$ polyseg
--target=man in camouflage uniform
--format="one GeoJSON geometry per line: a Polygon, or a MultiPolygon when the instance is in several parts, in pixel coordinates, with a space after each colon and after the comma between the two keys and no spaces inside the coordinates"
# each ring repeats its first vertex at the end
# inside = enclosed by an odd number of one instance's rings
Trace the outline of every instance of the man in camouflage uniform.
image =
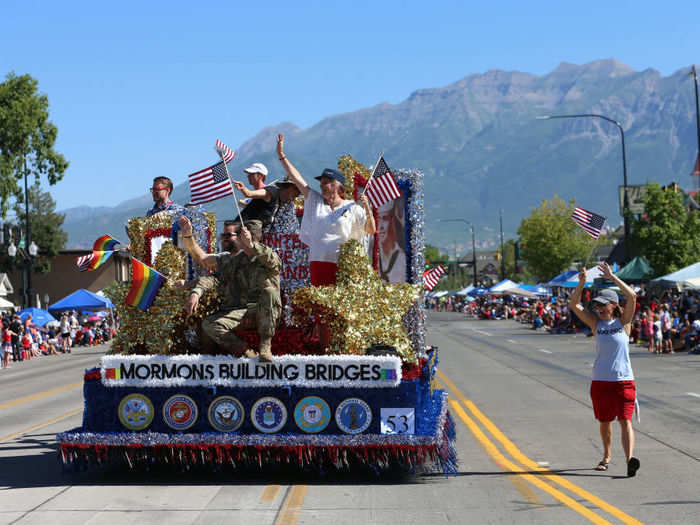
{"type": "Polygon", "coordinates": [[[240,357],[244,355],[252,358],[256,354],[233,332],[239,328],[256,328],[260,337],[259,361],[272,361],[271,343],[281,312],[280,281],[281,260],[274,251],[260,242],[262,235],[262,223],[257,220],[246,221],[246,227],[242,229],[239,222],[226,224],[221,239],[224,252],[217,254],[206,254],[192,238],[192,226],[185,216],[178,220],[187,250],[197,263],[214,271],[213,276],[204,276],[185,285],[193,291],[185,306],[188,316],[196,311],[200,297],[205,291],[218,286],[223,298],[220,310],[202,320],[202,353],[225,353],[240,357]]]}

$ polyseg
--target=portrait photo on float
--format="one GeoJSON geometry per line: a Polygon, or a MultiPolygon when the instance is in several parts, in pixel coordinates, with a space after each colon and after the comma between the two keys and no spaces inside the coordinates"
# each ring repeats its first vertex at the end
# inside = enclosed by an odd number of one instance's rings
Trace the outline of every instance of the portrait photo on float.
{"type": "Polygon", "coordinates": [[[407,282],[407,266],[405,216],[405,198],[402,196],[379,207],[376,240],[379,246],[378,255],[378,270],[381,278],[392,283],[407,282]]]}

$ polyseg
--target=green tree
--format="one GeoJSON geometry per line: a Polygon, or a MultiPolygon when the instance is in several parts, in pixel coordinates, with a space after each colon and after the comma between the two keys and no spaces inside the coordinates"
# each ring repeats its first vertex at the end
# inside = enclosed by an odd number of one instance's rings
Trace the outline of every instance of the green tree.
{"type": "MultiPolygon", "coordinates": [[[[61,228],[66,216],[55,212],[55,202],[49,193],[42,191],[39,183],[35,183],[29,190],[29,216],[31,232],[31,240],[35,242],[40,250],[34,264],[34,271],[41,273],[48,273],[51,267],[50,262],[51,258],[57,256],[60,250],[64,248],[68,238],[67,233],[61,228]]],[[[25,208],[23,203],[18,201],[15,205],[15,211],[22,234],[25,230],[26,224],[25,208]]]]}
{"type": "Polygon", "coordinates": [[[424,253],[426,264],[433,266],[436,261],[447,261],[449,258],[446,254],[441,254],[438,248],[433,246],[429,244],[425,244],[424,253]]]}
{"type": "Polygon", "coordinates": [[[528,271],[538,280],[548,280],[565,270],[575,261],[579,261],[585,264],[589,262],[595,242],[592,238],[585,233],[571,218],[575,205],[573,200],[567,203],[555,195],[550,202],[544,199],[539,207],[534,209],[530,216],[522,220],[518,230],[520,238],[520,256],[528,263],[528,271]]]}
{"type": "Polygon", "coordinates": [[[631,254],[645,256],[658,275],[664,275],[694,263],[700,260],[700,214],[696,211],[684,208],[683,194],[670,190],[664,190],[657,184],[648,184],[644,201],[645,213],[637,219],[633,219],[630,238],[631,254]]]}
{"type": "Polygon", "coordinates": [[[38,180],[44,174],[51,185],[61,180],[68,164],[65,158],[53,149],[57,137],[58,129],[49,119],[49,104],[47,95],[38,94],[38,82],[28,74],[18,76],[11,72],[0,85],[0,207],[3,219],[5,217],[12,197],[22,200],[23,189],[19,181],[25,174],[25,163],[27,175],[32,175],[38,180]]]}

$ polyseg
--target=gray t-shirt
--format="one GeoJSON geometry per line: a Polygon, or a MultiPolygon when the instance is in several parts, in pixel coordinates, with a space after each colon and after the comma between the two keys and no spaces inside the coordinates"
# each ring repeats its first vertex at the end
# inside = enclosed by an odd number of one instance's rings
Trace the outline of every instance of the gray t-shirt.
{"type": "Polygon", "coordinates": [[[609,381],[614,382],[635,380],[629,356],[629,337],[619,319],[614,319],[610,321],[599,320],[595,330],[596,356],[592,379],[598,381],[609,381]]]}

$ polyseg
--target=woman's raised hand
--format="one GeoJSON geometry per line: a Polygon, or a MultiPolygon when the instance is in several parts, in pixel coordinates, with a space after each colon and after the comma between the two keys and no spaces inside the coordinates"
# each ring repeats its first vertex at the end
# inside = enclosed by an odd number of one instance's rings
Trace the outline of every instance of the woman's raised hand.
{"type": "Polygon", "coordinates": [[[277,152],[278,156],[280,159],[284,158],[284,150],[283,152],[284,144],[284,136],[283,134],[279,134],[277,140],[277,152]]]}
{"type": "Polygon", "coordinates": [[[610,266],[606,263],[601,263],[598,267],[601,272],[602,275],[607,279],[612,280],[614,275],[610,266]]]}
{"type": "Polygon", "coordinates": [[[587,279],[587,273],[585,268],[582,268],[578,274],[579,284],[583,283],[584,285],[587,279]]]}

